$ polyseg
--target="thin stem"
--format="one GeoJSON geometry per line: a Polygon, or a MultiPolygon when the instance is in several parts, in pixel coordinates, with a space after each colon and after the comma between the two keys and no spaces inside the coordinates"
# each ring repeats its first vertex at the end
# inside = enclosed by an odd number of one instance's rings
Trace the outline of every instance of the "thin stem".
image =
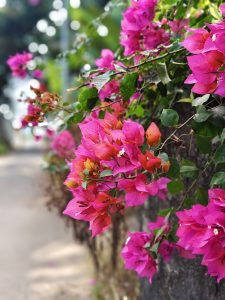
{"type": "Polygon", "coordinates": [[[199,173],[198,177],[194,180],[188,189],[185,193],[185,197],[184,195],[183,199],[180,204],[177,208],[176,210],[180,210],[182,207],[185,201],[186,197],[193,188],[195,185],[199,180],[202,176],[203,174],[208,168],[212,162],[214,157],[214,154],[213,156],[210,160],[210,161],[207,162],[203,170],[199,173]]]}
{"type": "Polygon", "coordinates": [[[188,119],[181,125],[176,128],[176,130],[174,130],[164,142],[159,149],[160,150],[162,150],[168,141],[175,135],[178,130],[182,128],[194,118],[194,115],[192,116],[188,119]]]}

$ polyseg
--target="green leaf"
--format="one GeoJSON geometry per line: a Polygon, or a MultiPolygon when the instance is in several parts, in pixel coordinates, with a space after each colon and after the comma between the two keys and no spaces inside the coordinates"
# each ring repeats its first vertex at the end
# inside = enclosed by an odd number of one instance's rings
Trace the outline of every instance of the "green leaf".
{"type": "Polygon", "coordinates": [[[217,164],[220,163],[224,163],[225,161],[225,144],[224,144],[219,147],[218,148],[216,151],[215,156],[215,161],[217,164]]]}
{"type": "Polygon", "coordinates": [[[215,137],[218,133],[217,132],[217,128],[215,126],[208,122],[207,121],[202,123],[198,123],[194,121],[193,120],[192,127],[195,131],[196,134],[206,137],[211,138],[215,137]]]}
{"type": "Polygon", "coordinates": [[[168,74],[167,67],[165,63],[157,63],[156,65],[156,69],[160,79],[163,84],[166,84],[170,82],[171,80],[168,74]]]}
{"type": "Polygon", "coordinates": [[[130,104],[127,111],[127,115],[128,117],[133,116],[137,116],[138,118],[142,118],[144,115],[144,110],[142,106],[143,105],[137,104],[137,101],[133,101],[131,105],[130,104]]]}
{"type": "Polygon", "coordinates": [[[220,139],[222,143],[224,142],[225,138],[225,128],[224,128],[221,134],[220,139]]]}
{"type": "Polygon", "coordinates": [[[215,19],[219,21],[221,18],[221,14],[218,8],[218,6],[210,1],[209,4],[209,12],[213,17],[215,19]]]}
{"type": "Polygon", "coordinates": [[[88,169],[84,169],[83,172],[84,175],[88,176],[89,174],[89,170],[88,169]]]}
{"type": "Polygon", "coordinates": [[[78,97],[78,100],[81,105],[81,109],[84,110],[91,110],[94,106],[95,108],[96,102],[97,102],[99,98],[98,97],[98,90],[95,88],[83,88],[80,93],[78,97]]]}
{"type": "Polygon", "coordinates": [[[177,112],[175,110],[171,109],[163,109],[160,119],[161,119],[162,126],[163,124],[166,127],[171,127],[177,125],[179,121],[179,116],[177,112]]]}
{"type": "Polygon", "coordinates": [[[135,115],[140,118],[144,116],[144,109],[139,103],[136,107],[135,111],[135,115]]]}
{"type": "Polygon", "coordinates": [[[99,119],[104,119],[106,111],[105,110],[101,110],[99,113],[99,119]]]}
{"type": "Polygon", "coordinates": [[[150,251],[156,253],[157,254],[158,253],[158,249],[160,244],[160,241],[159,241],[155,243],[154,244],[150,249],[150,251]]]}
{"type": "Polygon", "coordinates": [[[172,194],[176,194],[184,190],[184,183],[180,180],[177,180],[169,182],[167,186],[170,193],[172,194]]]}
{"type": "Polygon", "coordinates": [[[120,90],[122,95],[124,99],[125,100],[129,100],[131,96],[135,93],[137,84],[138,76],[139,76],[138,73],[127,73],[123,78],[120,84],[120,90]]]}
{"type": "Polygon", "coordinates": [[[195,203],[193,196],[192,198],[185,198],[183,206],[185,209],[190,209],[195,203]]]}
{"type": "Polygon", "coordinates": [[[97,89],[99,92],[105,85],[105,84],[109,82],[111,78],[111,72],[106,72],[106,73],[96,76],[91,79],[91,82],[97,89]]]}
{"type": "Polygon", "coordinates": [[[174,207],[169,207],[171,208],[164,209],[159,211],[159,216],[167,216],[167,215],[172,213],[174,211],[174,207]]]}
{"type": "Polygon", "coordinates": [[[198,135],[195,135],[196,144],[198,148],[201,153],[206,154],[211,152],[211,139],[210,139],[207,137],[202,136],[198,135]]]}
{"type": "Polygon", "coordinates": [[[187,103],[192,103],[193,100],[190,98],[184,98],[179,100],[176,102],[187,103]]]}
{"type": "Polygon", "coordinates": [[[169,159],[168,155],[166,154],[168,153],[159,153],[158,157],[162,160],[162,163],[166,163],[169,159]]]}
{"type": "Polygon", "coordinates": [[[225,116],[225,107],[221,105],[216,107],[215,107],[211,109],[212,111],[213,116],[221,119],[225,116]]]}
{"type": "Polygon", "coordinates": [[[82,112],[78,113],[73,114],[73,116],[68,119],[67,123],[70,125],[74,124],[78,124],[78,123],[82,122],[84,117],[82,112]]]}
{"type": "Polygon", "coordinates": [[[202,106],[198,106],[197,111],[197,112],[194,117],[194,121],[199,122],[197,123],[201,123],[207,120],[212,114],[212,112],[208,111],[207,111],[205,107],[201,105],[202,106]]]}
{"type": "Polygon", "coordinates": [[[198,97],[193,100],[192,102],[192,106],[199,106],[203,104],[207,101],[208,101],[208,100],[210,96],[210,94],[206,94],[206,95],[201,96],[203,97],[198,97]]]}
{"type": "Polygon", "coordinates": [[[180,172],[183,177],[190,178],[196,177],[198,174],[199,170],[192,161],[187,160],[183,160],[182,162],[182,166],[181,167],[180,172]]]}
{"type": "Polygon", "coordinates": [[[155,241],[163,234],[167,226],[167,224],[163,225],[161,228],[154,230],[154,234],[156,236],[154,237],[155,241]]]}
{"type": "Polygon", "coordinates": [[[112,170],[105,170],[100,173],[100,178],[102,178],[107,177],[112,175],[112,170]]]}
{"type": "Polygon", "coordinates": [[[196,203],[199,203],[203,205],[207,205],[208,203],[208,192],[206,188],[198,188],[195,195],[196,201],[196,203]]]}
{"type": "Polygon", "coordinates": [[[180,166],[177,160],[173,158],[168,159],[170,160],[170,168],[168,174],[169,177],[172,178],[179,178],[180,174],[180,166]]]}
{"type": "Polygon", "coordinates": [[[225,172],[222,171],[220,172],[215,173],[212,179],[211,178],[210,186],[213,187],[215,185],[224,185],[225,183],[225,172]]]}
{"type": "Polygon", "coordinates": [[[82,188],[86,190],[87,188],[88,182],[87,181],[83,181],[82,184],[82,188]]]}

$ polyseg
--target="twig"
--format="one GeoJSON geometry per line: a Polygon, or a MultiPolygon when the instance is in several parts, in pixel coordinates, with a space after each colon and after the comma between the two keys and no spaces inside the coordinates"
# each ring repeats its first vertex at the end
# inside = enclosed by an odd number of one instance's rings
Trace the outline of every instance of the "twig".
{"type": "Polygon", "coordinates": [[[170,139],[171,138],[175,135],[177,131],[183,127],[193,119],[194,115],[192,116],[183,123],[183,124],[176,128],[176,130],[174,130],[164,142],[159,149],[160,150],[162,150],[163,149],[165,145],[170,139]]]}

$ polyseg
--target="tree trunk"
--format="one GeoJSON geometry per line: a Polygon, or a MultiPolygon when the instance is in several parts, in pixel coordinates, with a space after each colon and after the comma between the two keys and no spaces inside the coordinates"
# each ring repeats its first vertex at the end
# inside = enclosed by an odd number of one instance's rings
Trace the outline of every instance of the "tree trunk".
{"type": "Polygon", "coordinates": [[[219,285],[214,278],[210,278],[206,273],[207,271],[205,267],[200,265],[200,259],[191,260],[182,258],[175,254],[169,263],[160,262],[159,267],[159,271],[154,277],[151,286],[147,280],[143,280],[141,283],[141,293],[140,300],[225,300],[225,283],[224,279],[219,285]]]}

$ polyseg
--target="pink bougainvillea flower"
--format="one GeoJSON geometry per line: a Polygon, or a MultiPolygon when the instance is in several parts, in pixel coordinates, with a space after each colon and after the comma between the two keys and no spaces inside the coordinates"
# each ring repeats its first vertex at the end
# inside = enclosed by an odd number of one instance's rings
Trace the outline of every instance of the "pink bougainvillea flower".
{"type": "Polygon", "coordinates": [[[155,27],[153,26],[149,26],[143,33],[144,39],[143,37],[144,48],[143,50],[147,49],[148,50],[155,50],[158,46],[163,44],[167,44],[167,43],[169,39],[169,33],[168,33],[162,28],[155,27]]]}
{"type": "Polygon", "coordinates": [[[199,54],[203,52],[205,45],[206,42],[210,35],[210,34],[207,30],[202,28],[197,28],[199,29],[191,29],[192,34],[185,39],[181,44],[183,45],[183,47],[187,49],[190,53],[195,54],[199,54]]]}
{"type": "Polygon", "coordinates": [[[219,7],[222,13],[222,15],[225,15],[225,4],[221,4],[220,7],[219,7]]]}
{"type": "Polygon", "coordinates": [[[34,70],[32,74],[35,78],[39,79],[43,78],[43,72],[41,70],[37,69],[38,70],[34,70]]]}
{"type": "Polygon", "coordinates": [[[28,0],[29,4],[33,6],[36,6],[40,4],[41,0],[28,0]]]}
{"type": "Polygon", "coordinates": [[[97,59],[96,60],[95,62],[98,68],[102,69],[107,68],[105,69],[113,70],[114,68],[113,61],[114,63],[114,54],[111,50],[107,49],[103,49],[101,52],[101,58],[97,59]]]}
{"type": "Polygon", "coordinates": [[[59,134],[54,137],[51,146],[52,150],[60,157],[66,159],[70,159],[74,157],[75,143],[74,139],[72,135],[68,130],[64,130],[59,134]]]}
{"type": "Polygon", "coordinates": [[[187,19],[179,19],[181,20],[177,20],[169,21],[168,23],[171,28],[171,29],[173,33],[183,35],[184,33],[184,29],[187,30],[189,22],[189,20],[187,19]]]}
{"type": "Polygon", "coordinates": [[[162,257],[165,261],[165,262],[169,262],[172,256],[173,252],[175,248],[175,245],[174,244],[169,242],[168,240],[164,239],[161,243],[159,247],[158,252],[162,257]]]}
{"type": "Polygon", "coordinates": [[[169,231],[169,225],[168,221],[165,217],[159,216],[155,222],[148,222],[148,229],[153,232],[156,230],[161,228],[164,227],[164,231],[167,232],[169,231]]]}
{"type": "Polygon", "coordinates": [[[152,279],[157,270],[157,265],[155,260],[149,251],[145,248],[152,240],[153,235],[149,233],[143,232],[136,232],[134,233],[129,233],[128,237],[127,242],[122,251],[122,256],[125,264],[125,268],[129,270],[133,270],[137,272],[137,274],[141,277],[146,277],[148,278],[150,283],[152,282],[152,279]]]}
{"type": "Polygon", "coordinates": [[[205,216],[207,212],[207,208],[201,205],[194,205],[191,210],[185,210],[180,212],[176,212],[179,219],[179,223],[180,225],[176,233],[179,238],[179,240],[177,244],[187,250],[194,252],[196,248],[203,246],[206,242],[205,240],[205,236],[208,237],[208,229],[207,224],[205,220],[205,216]]]}
{"type": "Polygon", "coordinates": [[[220,189],[218,188],[216,189],[210,189],[208,192],[209,198],[212,203],[219,206],[224,207],[225,207],[225,191],[224,189],[220,189]]]}
{"type": "Polygon", "coordinates": [[[199,94],[205,94],[214,92],[219,95],[224,96],[225,89],[224,84],[224,72],[219,69],[224,65],[225,61],[225,55],[218,51],[210,51],[208,52],[188,57],[188,63],[193,73],[187,79],[184,83],[190,84],[194,84],[192,91],[199,94]]]}
{"type": "Polygon", "coordinates": [[[159,143],[161,138],[161,133],[159,129],[155,123],[153,121],[148,128],[146,132],[146,135],[147,141],[150,147],[151,146],[158,146],[159,143]]]}
{"type": "Polygon", "coordinates": [[[178,212],[177,215],[179,219],[179,227],[177,231],[177,235],[179,238],[178,245],[194,254],[201,255],[202,257],[202,264],[206,266],[210,275],[217,277],[218,282],[225,277],[224,267],[225,255],[225,221],[224,200],[225,190],[221,189],[213,189],[209,191],[210,202],[206,207],[201,205],[194,205],[190,210],[186,210],[182,212],[178,212]]]}
{"type": "Polygon", "coordinates": [[[102,101],[106,99],[107,98],[111,98],[109,97],[115,94],[118,94],[119,92],[119,83],[115,80],[111,80],[110,82],[106,83],[102,89],[100,90],[99,95],[100,100],[102,100],[102,101]]]}
{"type": "Polygon", "coordinates": [[[169,178],[165,177],[162,177],[155,181],[158,190],[156,196],[160,198],[162,200],[166,200],[166,197],[168,192],[167,185],[171,180],[169,178]]]}
{"type": "Polygon", "coordinates": [[[162,24],[157,24],[152,22],[155,14],[155,7],[158,1],[144,0],[140,0],[138,1],[132,1],[130,6],[123,14],[123,18],[121,24],[122,29],[121,34],[121,43],[124,47],[124,55],[126,56],[131,55],[138,51],[145,50],[151,50],[156,48],[160,45],[167,42],[169,37],[168,33],[166,33],[164,29],[158,26],[162,24]]]}
{"type": "Polygon", "coordinates": [[[125,198],[127,207],[132,206],[136,206],[144,204],[144,203],[147,199],[149,195],[154,196],[157,194],[158,190],[157,185],[153,183],[147,183],[147,178],[144,174],[140,174],[134,179],[121,179],[119,182],[119,188],[126,191],[125,198]]]}
{"type": "Polygon", "coordinates": [[[35,106],[33,103],[29,103],[27,108],[27,112],[26,116],[22,119],[21,123],[23,128],[27,127],[28,126],[36,126],[40,123],[38,122],[42,122],[43,120],[44,115],[40,107],[35,106]]]}
{"type": "Polygon", "coordinates": [[[46,136],[50,139],[52,139],[55,134],[55,131],[53,129],[49,128],[47,128],[46,131],[46,136]]]}
{"type": "Polygon", "coordinates": [[[27,63],[31,61],[33,57],[31,53],[25,52],[21,53],[18,53],[13,56],[10,56],[8,60],[7,59],[7,64],[8,64],[11,70],[14,77],[25,78],[27,74],[27,63]]]}
{"type": "Polygon", "coordinates": [[[104,231],[110,226],[111,222],[111,214],[117,211],[121,211],[123,207],[120,205],[120,201],[117,199],[112,197],[106,193],[102,192],[97,194],[96,186],[90,185],[87,191],[79,187],[75,191],[74,189],[75,198],[69,202],[66,208],[63,213],[73,218],[78,220],[82,220],[90,222],[90,228],[92,232],[93,237],[100,233],[104,231]]]}

